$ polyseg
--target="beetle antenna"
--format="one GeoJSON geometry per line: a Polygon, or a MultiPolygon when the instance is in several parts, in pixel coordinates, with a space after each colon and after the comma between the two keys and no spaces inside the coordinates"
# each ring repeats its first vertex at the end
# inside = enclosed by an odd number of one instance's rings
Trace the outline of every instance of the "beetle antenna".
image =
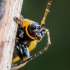
{"type": "Polygon", "coordinates": [[[49,11],[51,4],[52,0],[48,0],[47,6],[45,11],[44,16],[41,22],[41,27],[44,26],[45,22],[47,16],[50,11],[49,11]]]}

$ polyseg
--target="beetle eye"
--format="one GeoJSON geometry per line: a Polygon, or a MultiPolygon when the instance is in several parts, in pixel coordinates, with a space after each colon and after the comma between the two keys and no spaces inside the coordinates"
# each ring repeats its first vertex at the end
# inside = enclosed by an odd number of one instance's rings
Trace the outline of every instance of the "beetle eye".
{"type": "Polygon", "coordinates": [[[37,29],[41,29],[41,28],[40,24],[37,28],[37,29]]]}
{"type": "Polygon", "coordinates": [[[31,27],[31,30],[35,30],[36,28],[35,27],[31,27]]]}

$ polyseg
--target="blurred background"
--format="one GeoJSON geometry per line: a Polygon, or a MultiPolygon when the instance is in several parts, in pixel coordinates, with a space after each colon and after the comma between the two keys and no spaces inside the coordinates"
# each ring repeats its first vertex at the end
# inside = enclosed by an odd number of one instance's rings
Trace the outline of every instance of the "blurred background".
{"type": "MultiPolygon", "coordinates": [[[[45,27],[49,29],[50,33],[51,40],[51,44],[47,51],[38,57],[31,61],[26,65],[22,68],[18,70],[70,70],[70,30],[69,32],[70,28],[70,17],[69,19],[70,15],[70,0],[52,0],[52,4],[50,9],[50,13],[48,15],[46,20],[45,27]]],[[[40,23],[44,14],[44,10],[45,11],[48,0],[24,0],[22,8],[22,12],[21,13],[24,17],[35,21],[40,23]]],[[[47,43],[47,39],[46,39],[47,37],[45,36],[40,43],[38,43],[36,48],[31,52],[31,56],[32,55],[36,53],[45,47],[46,43],[47,43]]],[[[0,12],[2,15],[1,14],[0,16],[1,16],[2,16],[3,14],[4,10],[1,8],[1,2],[0,4],[0,11],[2,10],[2,12],[0,12]]],[[[3,8],[4,6],[4,4],[2,4],[3,8]]],[[[4,0],[0,0],[0,2],[2,1],[4,0]]],[[[1,20],[2,17],[1,17],[0,18],[1,20]]]]}
{"type": "MultiPolygon", "coordinates": [[[[50,13],[48,15],[46,20],[45,27],[49,29],[51,38],[51,45],[47,51],[45,53],[31,61],[25,66],[19,70],[70,70],[70,30],[69,32],[70,28],[70,17],[69,19],[70,13],[70,1],[68,0],[52,0],[52,4],[50,9],[50,13]]],[[[43,16],[47,3],[48,0],[24,0],[21,14],[26,18],[28,18],[35,21],[40,23],[41,20],[43,16]]],[[[46,35],[41,42],[37,44],[37,48],[36,46],[35,50],[32,51],[31,54],[32,55],[36,53],[44,47],[45,47],[47,41],[46,39],[46,35]]]]}

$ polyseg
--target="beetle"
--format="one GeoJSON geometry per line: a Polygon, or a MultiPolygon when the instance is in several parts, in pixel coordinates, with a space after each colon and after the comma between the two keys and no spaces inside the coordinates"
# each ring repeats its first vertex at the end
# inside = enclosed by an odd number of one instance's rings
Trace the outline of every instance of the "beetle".
{"type": "Polygon", "coordinates": [[[15,46],[13,55],[13,59],[12,62],[14,63],[21,59],[21,62],[20,63],[15,65],[13,64],[12,63],[12,68],[18,69],[23,66],[21,65],[25,63],[26,64],[25,62],[29,62],[27,61],[31,60],[36,57],[43,53],[44,51],[48,49],[49,45],[51,44],[50,39],[50,34],[48,29],[44,27],[47,14],[49,13],[49,9],[51,5],[52,0],[48,0],[47,6],[45,11],[43,19],[42,20],[40,25],[39,23],[32,20],[23,18],[22,16],[19,18],[15,17],[14,20],[18,25],[17,34],[16,35],[15,46]],[[33,56],[30,56],[30,51],[32,51],[36,46],[37,42],[40,42],[45,35],[46,33],[48,37],[48,42],[46,47],[42,50],[33,56]],[[16,54],[18,55],[15,55],[16,54]]]}

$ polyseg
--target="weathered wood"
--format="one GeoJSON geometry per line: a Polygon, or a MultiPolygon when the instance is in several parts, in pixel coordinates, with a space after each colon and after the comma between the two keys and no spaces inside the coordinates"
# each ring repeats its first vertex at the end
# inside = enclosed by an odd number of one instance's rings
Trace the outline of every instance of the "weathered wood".
{"type": "Polygon", "coordinates": [[[12,56],[14,48],[15,38],[17,29],[17,25],[14,21],[13,19],[15,16],[18,17],[20,16],[21,9],[23,1],[24,0],[6,0],[5,5],[5,10],[3,15],[2,20],[0,27],[0,70],[10,70],[12,61],[12,56]]]}

